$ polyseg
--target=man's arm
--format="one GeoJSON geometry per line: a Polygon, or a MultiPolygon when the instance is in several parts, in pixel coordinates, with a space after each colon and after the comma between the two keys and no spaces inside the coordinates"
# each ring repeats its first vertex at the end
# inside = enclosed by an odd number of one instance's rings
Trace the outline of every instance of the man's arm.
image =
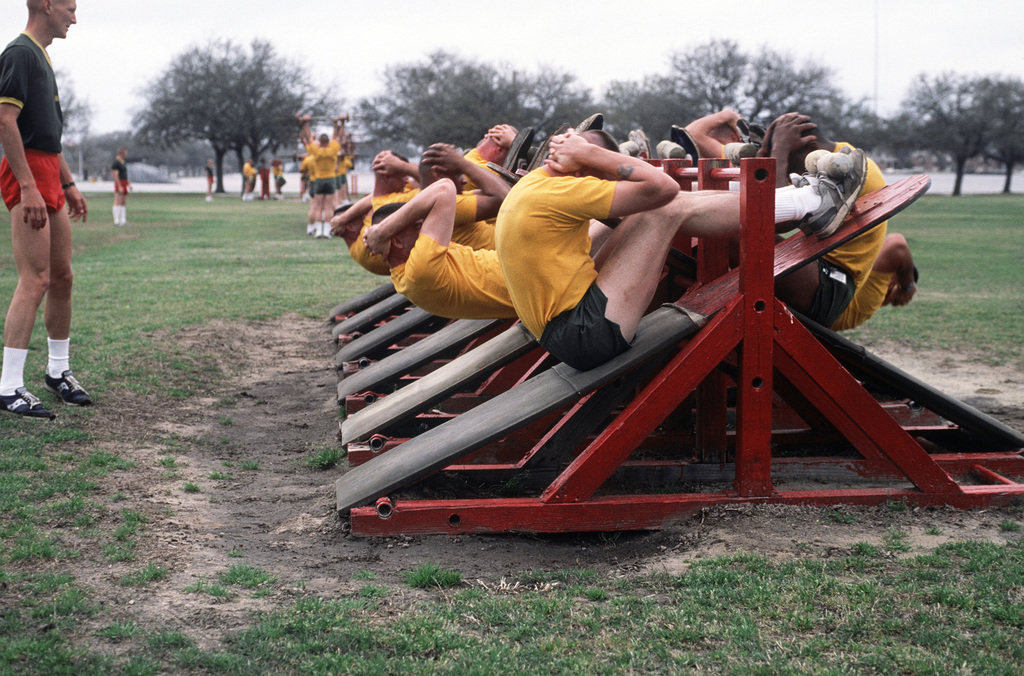
{"type": "Polygon", "coordinates": [[[723,150],[726,143],[743,141],[738,128],[738,121],[741,117],[735,110],[726,109],[700,118],[693,121],[685,127],[696,145],[702,157],[715,158],[723,158],[723,150]]]}
{"type": "Polygon", "coordinates": [[[332,217],[331,222],[331,231],[334,236],[339,236],[343,237],[346,231],[361,223],[372,210],[372,198],[369,196],[365,196],[353,204],[347,209],[341,213],[332,217]]]}
{"type": "Polygon", "coordinates": [[[345,123],[348,119],[346,115],[341,115],[334,119],[333,136],[333,140],[336,141],[341,145],[344,138],[345,130],[345,123]]]}
{"type": "Polygon", "coordinates": [[[17,118],[21,111],[18,106],[8,103],[0,103],[0,142],[13,174],[20,187],[24,222],[37,230],[47,226],[47,215],[45,203],[38,189],[33,175],[28,164],[23,143],[17,124],[17,118]]]}
{"type": "Polygon", "coordinates": [[[817,141],[817,137],[813,135],[804,135],[805,132],[813,132],[817,128],[809,116],[793,113],[788,113],[774,119],[766,133],[764,145],[757,155],[775,158],[777,166],[776,175],[777,183],[776,187],[784,187],[789,184],[789,171],[790,159],[794,153],[805,148],[813,148],[817,141]]]}
{"type": "Polygon", "coordinates": [[[296,119],[299,126],[299,131],[300,141],[304,147],[313,142],[312,132],[310,126],[310,116],[308,115],[296,114],[296,119]]]}
{"type": "Polygon", "coordinates": [[[69,215],[72,221],[76,221],[80,219],[84,222],[87,220],[87,205],[86,201],[74,183],[73,177],[64,157],[62,153],[58,155],[60,171],[60,179],[62,186],[69,186],[63,189],[68,207],[69,215]]]}
{"type": "Polygon", "coordinates": [[[553,137],[550,144],[550,154],[544,165],[561,174],[572,174],[582,170],[594,170],[617,178],[613,201],[608,217],[616,218],[663,206],[669,202],[679,191],[679,186],[666,172],[643,161],[593,144],[577,133],[571,131],[566,134],[553,137]]]}
{"type": "Polygon", "coordinates": [[[447,174],[461,173],[465,175],[478,187],[476,221],[486,220],[496,216],[504,199],[510,188],[507,182],[495,173],[482,166],[470,161],[449,144],[434,144],[423,153],[423,162],[438,167],[447,174]]]}
{"type": "Polygon", "coordinates": [[[373,158],[373,162],[369,167],[375,171],[381,171],[387,174],[401,174],[420,181],[420,169],[413,163],[403,159],[389,150],[382,150],[373,158]]]}
{"type": "Polygon", "coordinates": [[[887,235],[881,251],[872,268],[873,271],[893,274],[883,305],[903,306],[909,303],[916,293],[917,287],[914,272],[915,268],[909,246],[904,237],[897,233],[887,235]]]}
{"type": "Polygon", "coordinates": [[[362,235],[366,249],[374,253],[384,253],[391,239],[405,228],[412,224],[422,220],[421,232],[443,246],[449,246],[454,224],[456,205],[456,187],[450,179],[441,179],[422,190],[403,206],[380,222],[367,228],[362,235]]]}

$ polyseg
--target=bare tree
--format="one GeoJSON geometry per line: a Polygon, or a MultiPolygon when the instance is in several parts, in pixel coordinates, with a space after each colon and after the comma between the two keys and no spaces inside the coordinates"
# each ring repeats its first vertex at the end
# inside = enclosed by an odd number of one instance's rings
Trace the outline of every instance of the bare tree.
{"type": "Polygon", "coordinates": [[[992,120],[986,106],[989,90],[985,80],[947,72],[930,78],[924,74],[918,75],[911,85],[901,107],[908,127],[918,147],[949,154],[953,158],[955,175],[953,195],[961,195],[962,180],[969,159],[982,155],[992,137],[992,120]]]}
{"type": "Polygon", "coordinates": [[[193,46],[173,59],[166,71],[144,89],[148,104],[133,120],[138,127],[137,137],[150,144],[171,147],[191,140],[206,140],[212,148],[216,167],[217,192],[223,192],[223,158],[229,152],[235,152],[239,170],[247,154],[255,158],[293,142],[296,130],[294,115],[300,110],[316,114],[338,114],[341,104],[325,93],[318,93],[308,77],[308,68],[278,55],[274,47],[268,41],[254,40],[247,48],[236,45],[229,40],[216,40],[204,46],[193,46]]]}
{"type": "Polygon", "coordinates": [[[1013,174],[1016,168],[1024,159],[1024,82],[1020,78],[1000,77],[993,77],[984,82],[986,103],[985,107],[989,114],[991,125],[991,140],[986,153],[987,157],[1003,163],[1005,174],[1003,193],[1010,194],[1013,174]]]}
{"type": "Polygon", "coordinates": [[[475,144],[491,126],[501,123],[532,127],[544,135],[562,123],[572,123],[594,112],[589,91],[577,83],[575,76],[546,67],[536,74],[518,72],[508,66],[488,64],[466,59],[445,51],[438,51],[429,55],[423,61],[392,66],[386,70],[381,94],[362,100],[358,106],[358,118],[362,127],[372,138],[373,142],[417,150],[436,142],[446,142],[465,147],[475,144]]]}

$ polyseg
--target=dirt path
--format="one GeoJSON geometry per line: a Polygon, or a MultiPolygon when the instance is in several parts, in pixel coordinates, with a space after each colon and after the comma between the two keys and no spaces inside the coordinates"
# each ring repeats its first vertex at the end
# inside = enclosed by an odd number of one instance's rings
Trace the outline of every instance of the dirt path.
{"type": "MultiPolygon", "coordinates": [[[[1003,540],[1002,520],[1020,518],[1020,511],[895,510],[884,508],[855,510],[850,523],[829,520],[819,508],[750,507],[708,510],[690,521],[659,532],[610,535],[405,537],[359,539],[348,536],[334,509],[333,483],[344,466],[325,471],[310,468],[305,460],[317,450],[338,444],[332,343],[323,323],[288,316],[279,320],[241,325],[220,322],[168,336],[184,351],[201,353],[233,375],[229,383],[206,398],[164,401],[128,396],[99,405],[89,426],[100,447],[133,457],[138,466],[105,477],[97,499],[119,498],[108,509],[112,521],[124,508],[147,515],[134,562],[111,564],[98,543],[75,543],[83,554],[74,564],[75,574],[111,612],[95,620],[104,625],[121,616],[149,628],[178,629],[196,639],[203,648],[215,647],[224,632],[251,622],[250,610],[274,608],[302,593],[338,598],[366,584],[354,575],[372,570],[378,583],[399,585],[401,573],[427,561],[461,572],[465,581],[495,584],[525,570],[587,568],[611,574],[658,571],[676,572],[696,558],[746,551],[782,558],[848,554],[853,543],[880,544],[893,528],[906,534],[911,555],[951,539],[1003,540]],[[265,570],[278,578],[268,595],[257,598],[246,592],[227,600],[188,590],[239,563],[265,570]],[[120,579],[150,562],[169,569],[165,580],[146,586],[125,586],[120,579]],[[186,483],[199,487],[197,492],[185,491],[186,483]]],[[[870,348],[938,387],[1024,430],[1024,375],[989,369],[946,355],[917,354],[904,359],[877,346],[870,348]]]]}

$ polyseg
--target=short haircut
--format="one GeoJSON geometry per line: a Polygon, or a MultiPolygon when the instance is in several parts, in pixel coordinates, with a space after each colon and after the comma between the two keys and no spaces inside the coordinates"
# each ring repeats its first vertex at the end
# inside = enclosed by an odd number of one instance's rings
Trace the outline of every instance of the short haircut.
{"type": "Polygon", "coordinates": [[[581,132],[581,135],[589,142],[611,151],[618,153],[620,152],[618,144],[610,133],[602,129],[591,129],[581,132]]]}
{"type": "Polygon", "coordinates": [[[371,218],[371,224],[374,225],[378,224],[388,216],[394,213],[403,206],[404,206],[405,202],[396,202],[383,205],[374,211],[371,218]]]}

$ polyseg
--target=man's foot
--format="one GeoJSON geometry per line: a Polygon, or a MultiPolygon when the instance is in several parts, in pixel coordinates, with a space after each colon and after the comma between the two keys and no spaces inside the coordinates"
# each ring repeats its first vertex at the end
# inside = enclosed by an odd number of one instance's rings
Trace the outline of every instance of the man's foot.
{"type": "Polygon", "coordinates": [[[619,149],[620,153],[634,157],[638,157],[640,153],[640,148],[635,141],[630,140],[619,144],[619,149]]]}
{"type": "Polygon", "coordinates": [[[90,396],[81,386],[75,378],[71,370],[65,370],[59,378],[53,378],[46,374],[44,381],[47,390],[57,395],[65,404],[73,406],[86,406],[91,405],[92,401],[90,396]]]}
{"type": "Polygon", "coordinates": [[[687,154],[684,148],[677,143],[669,140],[663,140],[658,143],[656,148],[659,159],[687,159],[687,154]]]}
{"type": "Polygon", "coordinates": [[[840,227],[851,210],[865,182],[867,169],[867,158],[863,151],[858,149],[849,153],[853,161],[852,170],[841,178],[835,178],[819,172],[816,183],[807,179],[808,183],[822,198],[821,205],[798,222],[798,227],[807,234],[814,234],[821,240],[831,235],[840,227]]]}
{"type": "Polygon", "coordinates": [[[53,419],[57,416],[42,405],[39,399],[27,391],[25,387],[18,387],[13,395],[0,395],[0,408],[14,414],[29,417],[53,419]]]}
{"type": "Polygon", "coordinates": [[[636,156],[642,159],[651,159],[652,157],[650,144],[644,131],[639,129],[629,132],[628,136],[628,140],[634,142],[639,149],[639,154],[636,156]]]}

